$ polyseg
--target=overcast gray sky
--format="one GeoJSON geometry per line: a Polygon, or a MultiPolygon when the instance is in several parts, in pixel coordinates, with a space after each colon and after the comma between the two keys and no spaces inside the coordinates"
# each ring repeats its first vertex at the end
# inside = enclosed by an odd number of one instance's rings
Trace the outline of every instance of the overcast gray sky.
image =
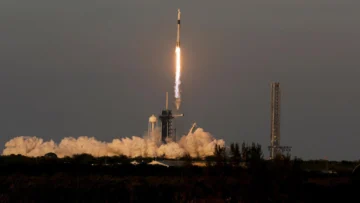
{"type": "Polygon", "coordinates": [[[194,1],[141,0],[63,1],[29,1],[1,0],[0,8],[0,150],[6,142],[16,136],[36,136],[58,142],[65,136],[93,136],[102,141],[110,141],[114,138],[141,135],[147,128],[148,117],[152,114],[158,114],[165,105],[165,92],[169,91],[172,99],[173,92],[177,7],[182,11],[181,39],[183,72],[182,77],[182,111],[186,116],[177,121],[179,131],[187,132],[194,120],[205,130],[228,143],[233,142],[252,141],[260,143],[267,156],[270,134],[270,82],[279,81],[282,87],[281,144],[293,146],[292,155],[308,159],[324,158],[353,160],[360,158],[360,95],[359,91],[360,81],[360,23],[360,0],[344,0],[290,1],[286,0],[262,1],[255,0],[239,1],[200,0],[194,1]]]}

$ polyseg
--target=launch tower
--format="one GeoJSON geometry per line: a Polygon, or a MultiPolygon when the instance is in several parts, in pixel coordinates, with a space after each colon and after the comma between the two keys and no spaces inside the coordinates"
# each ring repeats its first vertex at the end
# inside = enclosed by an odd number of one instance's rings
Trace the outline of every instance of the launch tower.
{"type": "Polygon", "coordinates": [[[167,137],[171,137],[172,133],[172,120],[174,117],[172,116],[172,112],[169,108],[168,110],[168,92],[166,92],[166,106],[165,110],[162,110],[162,112],[159,118],[161,122],[162,127],[161,138],[162,142],[165,143],[167,137]]]}
{"type": "Polygon", "coordinates": [[[292,148],[288,146],[280,146],[280,112],[281,102],[280,104],[281,98],[281,91],[279,82],[274,82],[272,83],[271,84],[271,125],[270,144],[269,148],[270,154],[270,159],[273,159],[276,155],[280,154],[285,151],[289,152],[292,148]]]}
{"type": "Polygon", "coordinates": [[[184,114],[173,115],[171,110],[168,107],[168,92],[166,92],[166,106],[165,110],[162,110],[162,112],[159,118],[161,122],[161,129],[162,127],[161,134],[161,141],[164,143],[166,143],[166,138],[171,137],[169,138],[173,137],[172,119],[173,119],[180,116],[184,116],[184,114]]]}

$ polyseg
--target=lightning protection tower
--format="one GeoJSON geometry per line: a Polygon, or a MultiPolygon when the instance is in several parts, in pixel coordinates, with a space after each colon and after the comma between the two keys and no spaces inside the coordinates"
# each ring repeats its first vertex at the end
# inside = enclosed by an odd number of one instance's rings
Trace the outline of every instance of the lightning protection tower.
{"type": "Polygon", "coordinates": [[[281,91],[279,82],[274,82],[272,83],[271,84],[271,125],[270,144],[269,148],[270,154],[270,159],[273,159],[276,155],[280,154],[285,151],[290,151],[292,147],[286,146],[280,146],[280,112],[281,102],[280,104],[281,98],[281,91]]]}

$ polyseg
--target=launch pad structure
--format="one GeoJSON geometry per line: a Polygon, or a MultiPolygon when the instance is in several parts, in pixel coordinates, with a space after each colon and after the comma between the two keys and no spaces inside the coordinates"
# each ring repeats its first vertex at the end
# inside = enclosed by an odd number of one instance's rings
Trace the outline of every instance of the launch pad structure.
{"type": "Polygon", "coordinates": [[[159,118],[161,122],[161,141],[164,143],[166,143],[166,139],[169,138],[174,138],[174,130],[172,125],[172,121],[174,118],[184,116],[184,114],[181,114],[173,115],[172,112],[173,111],[168,108],[168,92],[166,92],[166,107],[162,112],[160,116],[159,114],[159,118]]]}
{"type": "Polygon", "coordinates": [[[270,142],[270,146],[268,147],[270,152],[270,159],[274,159],[277,155],[281,155],[285,152],[290,152],[292,147],[288,146],[281,146],[280,143],[280,120],[281,94],[280,83],[278,82],[274,82],[272,83],[271,84],[271,127],[270,142]]]}

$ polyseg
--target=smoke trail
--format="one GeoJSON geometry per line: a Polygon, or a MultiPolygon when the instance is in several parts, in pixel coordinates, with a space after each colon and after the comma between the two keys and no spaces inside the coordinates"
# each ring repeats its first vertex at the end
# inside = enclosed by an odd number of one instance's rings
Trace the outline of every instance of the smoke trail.
{"type": "Polygon", "coordinates": [[[176,109],[178,110],[180,108],[181,100],[180,88],[181,80],[180,82],[181,69],[181,65],[180,61],[181,61],[180,47],[178,46],[177,46],[175,51],[176,55],[176,67],[175,84],[175,99],[176,109]]]}
{"type": "Polygon", "coordinates": [[[72,155],[85,153],[90,154],[95,157],[106,156],[125,155],[129,157],[136,157],[140,156],[147,157],[165,156],[167,158],[178,158],[183,156],[187,153],[194,157],[204,157],[213,154],[215,143],[222,146],[226,145],[223,140],[216,140],[207,132],[200,128],[196,129],[195,131],[183,136],[178,142],[169,141],[169,142],[163,145],[160,141],[160,129],[156,128],[154,133],[150,136],[139,137],[135,136],[129,138],[115,139],[111,142],[108,143],[99,141],[92,137],[87,137],[83,136],[78,138],[68,137],[63,138],[59,144],[57,144],[52,140],[45,142],[41,138],[24,136],[11,139],[5,144],[5,148],[3,151],[3,155],[19,154],[32,157],[43,156],[47,153],[51,152],[56,153],[59,157],[72,156],[72,155]]]}

